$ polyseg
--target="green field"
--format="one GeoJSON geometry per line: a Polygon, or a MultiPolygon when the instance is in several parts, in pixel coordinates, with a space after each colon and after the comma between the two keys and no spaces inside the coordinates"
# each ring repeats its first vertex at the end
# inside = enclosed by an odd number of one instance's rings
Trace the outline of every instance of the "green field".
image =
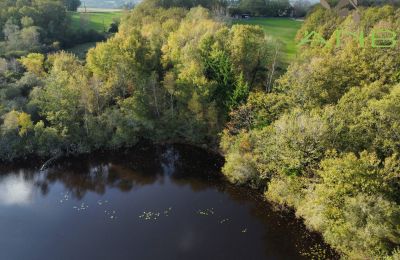
{"type": "Polygon", "coordinates": [[[251,18],[253,19],[235,21],[237,22],[234,23],[256,25],[260,25],[268,35],[283,42],[285,49],[281,52],[284,52],[285,61],[289,62],[291,59],[295,58],[297,50],[295,40],[295,36],[297,32],[300,28],[303,22],[298,21],[288,18],[251,18]]]}
{"type": "MultiPolygon", "coordinates": [[[[70,21],[70,26],[73,30],[77,30],[81,29],[86,30],[94,30],[100,33],[107,32],[111,24],[116,20],[120,19],[123,14],[123,10],[107,9],[87,9],[87,12],[80,10],[77,12],[69,12],[70,21]]],[[[90,43],[78,44],[73,47],[66,50],[67,51],[73,53],[81,59],[84,59],[88,50],[97,44],[94,42],[88,42],[90,43]]]]}
{"type": "Polygon", "coordinates": [[[89,30],[91,29],[95,30],[99,32],[106,32],[114,20],[118,19],[122,16],[123,12],[117,11],[119,12],[85,12],[87,13],[81,12],[70,12],[69,15],[71,19],[71,23],[70,26],[74,29],[78,30],[79,29],[89,30]]]}

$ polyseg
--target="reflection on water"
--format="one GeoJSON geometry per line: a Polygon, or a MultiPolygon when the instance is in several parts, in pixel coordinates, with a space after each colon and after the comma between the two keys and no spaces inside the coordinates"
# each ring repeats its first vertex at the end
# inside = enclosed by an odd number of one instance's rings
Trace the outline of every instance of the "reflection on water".
{"type": "Polygon", "coordinates": [[[318,236],[307,232],[303,226],[288,213],[284,214],[272,211],[269,205],[262,200],[257,192],[227,184],[221,177],[220,170],[223,160],[197,149],[181,146],[155,147],[138,147],[131,151],[117,154],[102,154],[89,158],[74,158],[62,161],[44,172],[37,171],[35,167],[20,169],[0,169],[0,259],[274,259],[307,259],[310,254],[332,259],[337,256],[323,244],[318,236]]]}
{"type": "Polygon", "coordinates": [[[5,205],[25,205],[30,203],[31,201],[34,188],[33,182],[24,178],[23,173],[18,173],[20,174],[2,176],[0,179],[0,204],[5,205]]]}
{"type": "Polygon", "coordinates": [[[166,175],[171,176],[176,170],[176,165],[179,161],[179,152],[172,146],[170,147],[168,147],[165,152],[162,153],[162,156],[161,165],[163,169],[163,173],[166,175]]]}

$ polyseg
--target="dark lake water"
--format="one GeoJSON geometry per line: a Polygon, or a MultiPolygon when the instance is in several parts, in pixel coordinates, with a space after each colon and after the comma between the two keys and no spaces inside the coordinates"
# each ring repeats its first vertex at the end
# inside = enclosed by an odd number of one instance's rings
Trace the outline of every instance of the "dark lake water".
{"type": "Polygon", "coordinates": [[[185,146],[152,146],[116,154],[99,154],[94,156],[60,161],[43,172],[39,172],[40,163],[34,166],[1,166],[0,172],[0,259],[49,259],[53,260],[66,259],[246,259],[306,259],[318,255],[329,260],[336,256],[324,245],[318,235],[307,232],[303,225],[290,214],[273,211],[270,205],[263,201],[259,192],[227,184],[220,175],[222,160],[203,151],[185,146]]]}

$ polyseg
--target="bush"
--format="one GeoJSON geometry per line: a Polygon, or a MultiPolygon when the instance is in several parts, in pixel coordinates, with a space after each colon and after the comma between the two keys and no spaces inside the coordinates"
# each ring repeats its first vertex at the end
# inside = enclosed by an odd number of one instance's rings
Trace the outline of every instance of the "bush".
{"type": "Polygon", "coordinates": [[[390,255],[395,248],[400,242],[400,205],[392,200],[393,192],[387,180],[393,173],[393,164],[387,164],[384,168],[376,155],[363,152],[358,159],[354,154],[347,154],[340,156],[334,154],[330,155],[321,162],[321,170],[317,172],[320,178],[317,184],[310,186],[308,193],[298,207],[297,214],[304,218],[307,225],[313,229],[322,232],[327,242],[350,257],[356,259],[381,258],[385,255],[390,255]]]}
{"type": "Polygon", "coordinates": [[[253,162],[252,163],[252,158],[251,154],[230,153],[226,157],[226,162],[222,170],[226,177],[232,182],[238,184],[248,184],[253,187],[258,187],[259,185],[257,182],[258,176],[257,178],[258,173],[253,162]]]}

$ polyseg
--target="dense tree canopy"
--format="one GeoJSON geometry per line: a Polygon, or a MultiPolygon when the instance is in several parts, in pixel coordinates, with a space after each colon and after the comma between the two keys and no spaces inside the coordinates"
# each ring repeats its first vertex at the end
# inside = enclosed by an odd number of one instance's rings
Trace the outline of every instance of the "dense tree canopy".
{"type": "Polygon", "coordinates": [[[140,137],[158,141],[183,141],[197,144],[217,146],[218,136],[229,117],[229,112],[245,102],[250,90],[264,89],[275,76],[272,72],[273,53],[279,43],[268,38],[260,27],[237,25],[230,27],[213,19],[209,10],[200,7],[189,10],[181,8],[149,8],[146,3],[134,9],[122,22],[119,31],[114,37],[90,50],[85,63],[81,62],[73,55],[63,52],[45,56],[37,53],[32,53],[18,60],[3,60],[2,79],[5,83],[1,114],[3,119],[1,158],[8,159],[33,153],[48,155],[56,153],[80,153],[102,148],[113,148],[133,145],[140,137]]]}
{"type": "Polygon", "coordinates": [[[63,0],[64,5],[68,11],[77,11],[78,7],[81,5],[81,1],[79,0],[63,0]]]}
{"type": "Polygon", "coordinates": [[[240,0],[232,10],[233,13],[247,13],[252,15],[261,16],[286,16],[290,15],[290,11],[291,7],[289,0],[266,0],[268,1],[262,0],[240,0]]]}
{"type": "Polygon", "coordinates": [[[63,47],[87,41],[103,40],[105,37],[94,31],[77,31],[69,26],[70,22],[67,14],[67,10],[76,10],[80,3],[79,0],[6,0],[0,2],[0,57],[19,57],[27,54],[31,52],[38,52],[45,53],[58,50],[63,47]]]}
{"type": "Polygon", "coordinates": [[[374,30],[390,30],[400,34],[400,10],[391,6],[360,8],[361,21],[354,21],[352,14],[343,18],[333,11],[318,7],[308,17],[298,35],[299,40],[312,30],[326,39],[328,46],[317,41],[302,46],[300,59],[290,65],[287,72],[276,83],[271,93],[251,93],[247,103],[233,111],[222,138],[221,147],[225,152],[227,161],[222,172],[232,181],[266,189],[266,196],[270,201],[296,208],[297,215],[301,216],[309,227],[322,233],[326,241],[351,259],[380,259],[391,256],[397,260],[400,241],[400,215],[398,155],[400,151],[399,126],[400,108],[398,104],[400,76],[400,46],[396,44],[385,48],[374,48],[371,43],[374,30]],[[337,47],[335,31],[339,28],[351,32],[362,30],[365,34],[365,46],[360,46],[359,39],[348,35],[343,36],[341,45],[337,47]]]}

